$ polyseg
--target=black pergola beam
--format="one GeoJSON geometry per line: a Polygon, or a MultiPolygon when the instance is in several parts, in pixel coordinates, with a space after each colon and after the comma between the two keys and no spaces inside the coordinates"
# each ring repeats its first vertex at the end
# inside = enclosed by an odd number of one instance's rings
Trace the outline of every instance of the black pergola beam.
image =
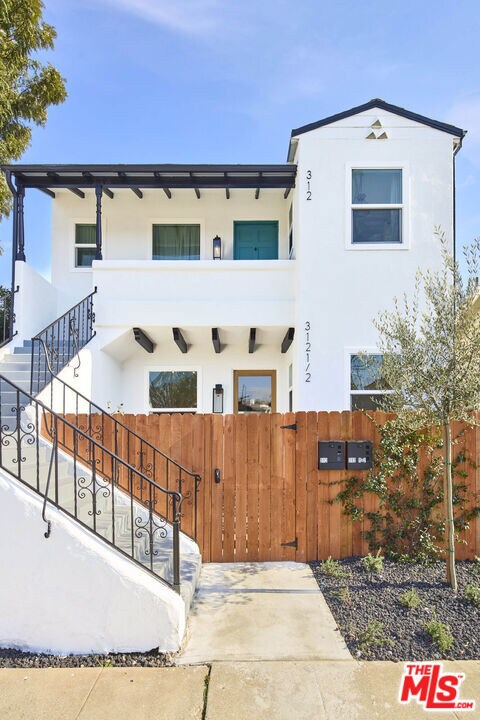
{"type": "Polygon", "coordinates": [[[212,341],[214,349],[217,354],[221,352],[221,346],[218,328],[212,328],[212,341]]]}
{"type": "MultiPolygon", "coordinates": [[[[125,184],[122,185],[122,187],[131,189],[138,198],[143,199],[143,194],[137,185],[137,183],[130,182],[130,179],[124,171],[119,171],[118,176],[125,184]]],[[[97,180],[98,183],[98,177],[97,180]]]]}
{"type": "MultiPolygon", "coordinates": [[[[57,178],[36,176],[32,177],[25,176],[24,186],[28,188],[63,188],[67,189],[80,187],[85,189],[94,188],[97,184],[112,188],[141,188],[182,189],[220,189],[225,188],[225,182],[223,178],[218,176],[195,177],[194,182],[189,178],[174,176],[158,178],[154,176],[149,177],[127,176],[123,177],[107,176],[94,176],[90,178],[69,176],[64,178],[57,178]]],[[[266,188],[277,189],[295,188],[295,177],[234,177],[229,176],[229,189],[254,189],[258,190],[266,188]]]]}
{"type": "Polygon", "coordinates": [[[295,333],[295,329],[293,327],[289,327],[287,331],[281,345],[281,353],[284,354],[287,352],[293,341],[295,333]]]}
{"type": "Polygon", "coordinates": [[[192,186],[195,192],[197,199],[200,199],[201,197],[200,191],[198,185],[197,187],[196,178],[194,178],[193,173],[190,172],[189,174],[191,179],[192,186]]]}
{"type": "MultiPolygon", "coordinates": [[[[257,200],[259,199],[260,191],[260,187],[257,187],[255,193],[255,200],[257,200]]],[[[261,179],[262,175],[261,171],[259,174],[259,180],[261,179]]]]}
{"type": "MultiPolygon", "coordinates": [[[[227,200],[230,199],[230,189],[228,185],[227,184],[225,188],[226,198],[227,200]]],[[[228,182],[228,173],[224,172],[225,182],[228,182]]]]}
{"type": "Polygon", "coordinates": [[[106,195],[111,199],[115,198],[114,197],[114,193],[109,189],[105,187],[103,187],[103,191],[105,195],[106,195]]]}
{"type": "Polygon", "coordinates": [[[85,197],[85,192],[76,187],[69,187],[68,189],[74,194],[82,199],[86,198],[85,197]]]}
{"type": "Polygon", "coordinates": [[[134,337],[136,341],[146,352],[150,353],[154,352],[155,345],[145,332],[140,328],[133,328],[134,337]]]}
{"type": "Polygon", "coordinates": [[[172,198],[172,194],[169,188],[164,187],[162,188],[168,199],[170,199],[172,198]]]}
{"type": "Polygon", "coordinates": [[[141,190],[137,187],[131,187],[131,189],[136,196],[140,199],[143,199],[143,194],[141,190]]]}
{"type": "MultiPolygon", "coordinates": [[[[57,187],[64,187],[69,190],[74,194],[83,199],[85,198],[85,193],[76,186],[80,183],[75,183],[75,186],[72,186],[71,184],[63,186],[63,184],[57,187]]],[[[55,172],[47,172],[47,177],[51,179],[52,183],[57,181],[61,179],[59,174],[55,172]]],[[[41,189],[45,186],[43,186],[38,189],[41,189]]]]}
{"type": "Polygon", "coordinates": [[[255,350],[256,340],[256,328],[250,328],[249,339],[249,343],[248,350],[249,354],[253,354],[255,350]]]}
{"type": "Polygon", "coordinates": [[[288,199],[287,198],[290,192],[291,188],[289,187],[288,186],[285,190],[284,195],[284,199],[288,199]]]}
{"type": "Polygon", "coordinates": [[[173,328],[173,338],[175,342],[179,348],[181,352],[185,354],[188,350],[188,346],[184,338],[182,333],[179,328],[173,328]]]}
{"type": "Polygon", "coordinates": [[[55,199],[55,193],[48,188],[40,187],[42,188],[39,188],[40,191],[45,193],[46,194],[50,197],[54,199],[55,199]]]}

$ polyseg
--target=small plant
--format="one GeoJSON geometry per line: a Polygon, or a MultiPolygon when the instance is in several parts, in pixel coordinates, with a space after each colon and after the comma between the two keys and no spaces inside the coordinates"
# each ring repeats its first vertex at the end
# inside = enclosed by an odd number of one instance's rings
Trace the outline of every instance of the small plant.
{"type": "Polygon", "coordinates": [[[344,578],[349,576],[349,574],[343,570],[339,562],[333,559],[330,555],[326,560],[321,562],[320,566],[321,572],[331,577],[338,578],[344,578]]]}
{"type": "Polygon", "coordinates": [[[443,654],[452,647],[454,640],[450,626],[437,620],[436,614],[434,613],[433,619],[424,624],[424,629],[430,636],[433,642],[437,644],[443,654]]]}
{"type": "Polygon", "coordinates": [[[380,547],[377,552],[374,556],[370,553],[362,559],[362,563],[367,572],[371,574],[381,574],[383,567],[383,558],[380,554],[382,549],[380,547]]]}
{"type": "Polygon", "coordinates": [[[349,588],[348,586],[344,586],[336,590],[330,591],[331,596],[337,599],[341,602],[345,604],[352,604],[352,599],[349,588]]]}
{"type": "Polygon", "coordinates": [[[479,556],[475,556],[473,563],[473,573],[476,575],[480,575],[480,558],[479,556]]]}
{"type": "Polygon", "coordinates": [[[470,603],[474,605],[475,607],[480,608],[480,587],[472,583],[466,585],[464,593],[465,599],[470,603]]]}
{"type": "Polygon", "coordinates": [[[97,662],[100,667],[105,668],[109,668],[113,667],[112,662],[108,657],[104,658],[97,658],[97,662]]]}
{"type": "Polygon", "coordinates": [[[418,608],[421,603],[421,601],[417,591],[414,589],[405,592],[400,595],[399,600],[401,604],[411,610],[418,608]]]}
{"type": "Polygon", "coordinates": [[[395,643],[385,635],[383,623],[376,620],[369,621],[365,630],[359,633],[358,638],[359,648],[363,653],[371,647],[377,646],[392,645],[395,643]]]}

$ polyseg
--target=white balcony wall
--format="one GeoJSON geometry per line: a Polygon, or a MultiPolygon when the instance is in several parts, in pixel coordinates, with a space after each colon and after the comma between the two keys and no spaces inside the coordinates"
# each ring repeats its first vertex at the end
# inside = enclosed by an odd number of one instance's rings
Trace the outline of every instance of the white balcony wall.
{"type": "MultiPolygon", "coordinates": [[[[152,224],[157,223],[195,222],[200,224],[201,234],[200,257],[205,260],[212,258],[212,240],[217,234],[222,238],[223,255],[225,259],[233,259],[233,244],[234,220],[276,220],[279,224],[279,259],[288,259],[288,211],[291,201],[291,196],[284,200],[284,190],[262,189],[256,201],[254,189],[231,190],[228,201],[224,190],[201,190],[201,198],[197,199],[193,189],[172,190],[172,197],[170,201],[161,189],[142,190],[144,197],[140,200],[130,189],[114,190],[114,200],[103,195],[102,208],[103,255],[105,260],[152,260],[152,224]]],[[[79,198],[67,190],[58,190],[53,204],[52,231],[52,282],[57,287],[62,288],[80,298],[89,293],[94,284],[91,270],[75,268],[74,240],[76,223],[95,223],[95,201],[94,190],[86,191],[85,199],[79,198]]]]}
{"type": "Polygon", "coordinates": [[[295,262],[287,260],[279,261],[184,261],[180,262],[160,261],[94,261],[93,282],[100,289],[95,299],[96,327],[146,326],[232,326],[243,325],[251,327],[264,326],[291,326],[294,319],[294,284],[295,262]]]}

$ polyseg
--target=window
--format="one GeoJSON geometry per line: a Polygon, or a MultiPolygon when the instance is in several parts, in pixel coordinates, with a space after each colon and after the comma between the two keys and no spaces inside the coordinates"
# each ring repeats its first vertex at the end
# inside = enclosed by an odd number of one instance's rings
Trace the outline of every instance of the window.
{"type": "Polygon", "coordinates": [[[153,227],[152,258],[155,260],[200,260],[200,224],[155,224],[153,227]]]}
{"type": "Polygon", "coordinates": [[[96,224],[75,224],[75,267],[80,268],[91,267],[96,254],[96,224]]]}
{"type": "Polygon", "coordinates": [[[161,370],[157,371],[149,371],[149,406],[151,410],[177,412],[175,411],[192,412],[196,412],[198,403],[198,382],[197,371],[189,370],[176,371],[172,370],[161,370]]]}
{"type": "Polygon", "coordinates": [[[370,354],[365,358],[355,354],[350,356],[350,378],[351,410],[375,410],[379,408],[379,404],[391,390],[389,386],[382,376],[382,362],[383,356],[379,354],[370,354]]]}
{"type": "Polygon", "coordinates": [[[402,169],[352,169],[352,244],[378,243],[391,244],[402,244],[402,169]]]}
{"type": "Polygon", "coordinates": [[[266,413],[271,413],[276,411],[276,370],[264,370],[242,371],[238,370],[234,372],[234,413],[241,413],[253,412],[266,413]]]}

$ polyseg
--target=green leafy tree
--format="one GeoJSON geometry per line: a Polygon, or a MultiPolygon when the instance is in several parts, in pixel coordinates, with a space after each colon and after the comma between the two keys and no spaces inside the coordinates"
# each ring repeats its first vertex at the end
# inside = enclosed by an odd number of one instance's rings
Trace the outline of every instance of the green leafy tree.
{"type": "MultiPolygon", "coordinates": [[[[6,164],[19,159],[31,141],[32,125],[45,126],[47,118],[47,108],[51,105],[61,104],[65,99],[66,93],[64,81],[59,72],[50,64],[44,64],[35,56],[39,51],[53,49],[56,33],[55,29],[43,20],[44,3],[40,0],[0,0],[0,164],[6,164]]],[[[3,174],[0,174],[0,218],[8,215],[11,209],[12,198],[3,174]]]]}
{"type": "Polygon", "coordinates": [[[442,266],[439,271],[418,271],[413,298],[404,297],[402,304],[395,298],[393,311],[382,312],[374,322],[379,334],[379,350],[383,353],[382,375],[393,391],[389,398],[389,408],[418,426],[437,426],[443,430],[444,487],[447,551],[447,580],[456,592],[454,504],[452,473],[452,421],[458,420],[475,423],[475,411],[480,409],[480,315],[477,309],[480,240],[476,240],[464,251],[467,271],[465,280],[461,275],[458,264],[449,252],[445,234],[437,228],[435,233],[441,245],[442,266]]]}

